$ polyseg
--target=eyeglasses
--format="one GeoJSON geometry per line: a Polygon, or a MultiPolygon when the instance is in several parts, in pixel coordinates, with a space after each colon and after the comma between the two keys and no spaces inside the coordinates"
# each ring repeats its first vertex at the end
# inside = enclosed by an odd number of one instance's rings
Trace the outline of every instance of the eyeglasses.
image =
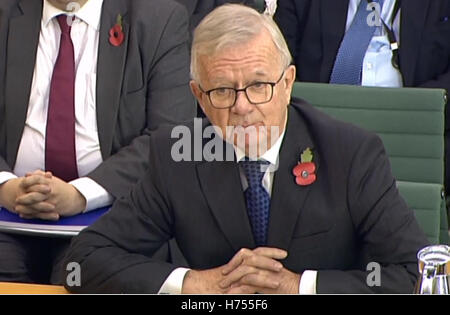
{"type": "Polygon", "coordinates": [[[212,106],[217,109],[225,109],[230,108],[234,106],[236,102],[238,93],[240,92],[244,92],[249,102],[254,105],[257,105],[270,102],[273,97],[273,90],[275,85],[279,83],[284,75],[285,71],[284,70],[279,79],[275,82],[256,82],[249,85],[241,89],[237,89],[225,87],[221,87],[212,89],[207,91],[204,91],[201,86],[199,86],[200,90],[207,95],[209,99],[212,106]]]}

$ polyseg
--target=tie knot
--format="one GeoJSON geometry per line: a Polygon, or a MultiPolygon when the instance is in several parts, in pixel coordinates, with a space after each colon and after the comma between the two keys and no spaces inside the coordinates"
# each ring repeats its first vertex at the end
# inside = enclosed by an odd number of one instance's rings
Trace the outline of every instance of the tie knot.
{"type": "Polygon", "coordinates": [[[72,26],[68,24],[68,21],[69,19],[67,15],[60,15],[56,17],[61,30],[62,34],[69,35],[70,35],[71,27],[72,26]]]}
{"type": "Polygon", "coordinates": [[[245,174],[248,181],[249,186],[259,185],[260,184],[265,173],[267,169],[270,164],[268,161],[262,160],[254,161],[248,160],[246,157],[246,159],[240,162],[245,174]]]}

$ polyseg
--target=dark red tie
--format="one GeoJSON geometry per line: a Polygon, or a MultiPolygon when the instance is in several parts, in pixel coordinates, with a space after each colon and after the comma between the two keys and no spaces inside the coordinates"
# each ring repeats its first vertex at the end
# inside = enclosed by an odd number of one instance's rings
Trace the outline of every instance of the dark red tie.
{"type": "Polygon", "coordinates": [[[60,15],[57,18],[61,31],[61,36],[59,52],[54,68],[50,88],[46,136],[45,161],[45,167],[47,171],[51,171],[54,175],[65,181],[69,181],[78,178],[75,145],[75,73],[74,50],[70,34],[71,28],[67,23],[68,19],[66,15],[60,15]]]}

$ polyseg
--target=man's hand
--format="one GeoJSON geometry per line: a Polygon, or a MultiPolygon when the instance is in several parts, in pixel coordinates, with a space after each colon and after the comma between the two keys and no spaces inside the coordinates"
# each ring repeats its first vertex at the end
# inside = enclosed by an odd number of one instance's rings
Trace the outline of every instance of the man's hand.
{"type": "Polygon", "coordinates": [[[300,276],[293,273],[284,268],[282,264],[276,260],[286,258],[288,252],[274,248],[258,248],[254,250],[241,249],[226,265],[212,269],[200,271],[192,270],[187,273],[183,283],[182,293],[189,294],[215,294],[219,293],[228,294],[236,294],[243,293],[247,294],[256,293],[298,293],[298,287],[300,276]]]}
{"type": "Polygon", "coordinates": [[[250,294],[254,293],[275,294],[298,294],[301,275],[292,272],[285,268],[277,260],[287,258],[287,252],[276,248],[265,248],[261,247],[252,251],[248,250],[241,250],[241,255],[236,256],[227,264],[223,270],[223,274],[225,278],[220,284],[221,289],[226,289],[228,294],[250,294]]]}
{"type": "MultiPolygon", "coordinates": [[[[62,216],[71,216],[82,212],[86,206],[86,200],[75,187],[54,176],[47,176],[47,184],[50,190],[45,199],[42,193],[28,193],[20,195],[16,200],[16,204],[15,211],[21,215],[21,217],[29,219],[33,218],[37,218],[49,220],[57,220],[62,216]],[[41,211],[42,207],[47,207],[48,203],[53,206],[53,210],[51,214],[41,211]]],[[[37,171],[26,175],[25,179],[31,178],[37,176],[43,176],[46,174],[41,171],[37,171]]]]}
{"type": "Polygon", "coordinates": [[[1,185],[0,186],[0,203],[10,211],[19,214],[22,218],[25,215],[18,210],[22,210],[22,206],[18,202],[18,197],[27,196],[36,201],[35,211],[40,212],[40,218],[50,220],[55,220],[59,217],[55,210],[55,206],[52,204],[47,202],[51,192],[50,183],[51,177],[52,177],[50,173],[41,172],[41,173],[32,175],[25,177],[21,177],[9,180],[1,185]]]}
{"type": "Polygon", "coordinates": [[[228,294],[252,294],[256,293],[265,294],[299,294],[299,287],[301,279],[301,274],[294,273],[283,267],[282,270],[278,272],[274,272],[265,270],[262,270],[255,274],[248,274],[240,278],[237,282],[233,283],[227,291],[228,294]],[[267,283],[276,283],[279,285],[272,287],[268,286],[267,283]]]}

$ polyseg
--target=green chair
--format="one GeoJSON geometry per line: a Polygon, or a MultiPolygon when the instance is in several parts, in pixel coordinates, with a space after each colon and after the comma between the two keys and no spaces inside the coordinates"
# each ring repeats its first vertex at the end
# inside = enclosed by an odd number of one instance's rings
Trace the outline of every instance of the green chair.
{"type": "Polygon", "coordinates": [[[409,207],[414,210],[415,215],[417,219],[428,238],[431,243],[436,244],[440,243],[440,224],[441,226],[439,211],[441,209],[442,199],[441,200],[442,192],[442,185],[438,184],[421,183],[397,181],[397,186],[401,195],[404,197],[407,202],[409,207]]]}
{"type": "MultiPolygon", "coordinates": [[[[416,214],[420,223],[432,242],[448,243],[448,235],[447,212],[442,192],[444,180],[444,112],[446,101],[446,90],[434,89],[402,88],[383,88],[296,82],[293,89],[293,96],[301,98],[330,115],[340,120],[346,121],[378,134],[383,142],[390,160],[393,173],[397,180],[409,184],[400,184],[399,188],[409,206],[413,209],[417,206],[416,197],[420,195],[423,201],[428,200],[432,196],[438,199],[434,202],[429,204],[427,215],[416,214]],[[439,189],[426,186],[421,184],[433,184],[438,185],[439,189]],[[433,238],[436,232],[441,234],[437,239],[433,238]],[[431,220],[431,212],[435,216],[431,220]]],[[[420,203],[420,209],[425,209],[424,205],[420,203]]]]}

